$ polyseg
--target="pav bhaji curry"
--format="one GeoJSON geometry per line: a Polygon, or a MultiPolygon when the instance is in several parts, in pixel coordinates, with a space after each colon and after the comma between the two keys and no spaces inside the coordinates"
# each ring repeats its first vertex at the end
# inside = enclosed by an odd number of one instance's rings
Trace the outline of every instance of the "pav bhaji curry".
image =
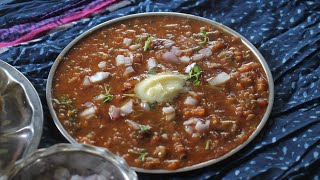
{"type": "Polygon", "coordinates": [[[131,166],[149,169],[175,169],[193,165],[222,156],[246,141],[259,125],[268,105],[268,84],[266,75],[262,66],[255,55],[242,43],[241,39],[209,24],[191,19],[179,17],[163,16],[153,16],[131,19],[102,28],[90,34],[73,46],[63,58],[55,73],[53,83],[53,105],[59,120],[68,133],[77,141],[107,148],[118,155],[122,156],[131,166]]]}

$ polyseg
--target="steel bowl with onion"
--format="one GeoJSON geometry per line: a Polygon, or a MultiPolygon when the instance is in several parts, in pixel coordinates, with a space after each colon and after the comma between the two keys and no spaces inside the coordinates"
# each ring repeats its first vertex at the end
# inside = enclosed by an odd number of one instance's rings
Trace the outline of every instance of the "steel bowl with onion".
{"type": "Polygon", "coordinates": [[[73,144],[57,144],[46,149],[39,149],[25,158],[17,162],[15,166],[10,170],[5,179],[23,179],[27,180],[40,179],[104,179],[135,180],[137,179],[136,173],[130,169],[124,159],[115,155],[106,149],[92,146],[91,145],[73,144]]]}
{"type": "Polygon", "coordinates": [[[160,13],[147,13],[137,14],[126,16],[108,21],[97,26],[87,31],[79,36],[75,39],[60,53],[52,67],[50,71],[47,83],[47,101],[51,114],[56,125],[65,138],[72,143],[77,143],[75,139],[66,131],[58,119],[56,113],[53,108],[52,101],[53,100],[52,95],[53,80],[57,69],[61,61],[66,54],[77,42],[91,34],[93,32],[101,28],[110,26],[116,23],[122,22],[126,20],[144,17],[159,16],[164,16],[181,17],[198,21],[209,24],[222,30],[232,35],[239,37],[243,44],[249,49],[250,49],[257,58],[261,64],[266,75],[269,87],[268,105],[265,113],[261,121],[253,133],[249,137],[247,140],[237,147],[222,156],[215,159],[208,160],[208,161],[174,170],[152,169],[145,169],[141,168],[133,167],[136,171],[140,172],[149,173],[170,173],[183,172],[201,168],[214,164],[227,158],[234,154],[244,147],[257,136],[265,124],[271,112],[272,107],[274,98],[274,88],[272,75],[268,66],[264,58],[259,52],[249,41],[239,34],[233,30],[219,23],[201,17],[185,14],[169,12],[164,13],[162,12],[160,13]]]}

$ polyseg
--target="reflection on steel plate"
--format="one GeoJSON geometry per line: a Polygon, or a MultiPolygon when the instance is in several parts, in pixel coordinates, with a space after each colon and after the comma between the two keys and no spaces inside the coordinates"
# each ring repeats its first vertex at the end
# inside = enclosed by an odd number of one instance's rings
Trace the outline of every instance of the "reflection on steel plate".
{"type": "Polygon", "coordinates": [[[23,157],[29,153],[37,149],[41,137],[43,121],[43,114],[41,102],[37,93],[33,86],[20,72],[8,64],[0,60],[0,175],[11,165],[17,160],[23,157]]]}

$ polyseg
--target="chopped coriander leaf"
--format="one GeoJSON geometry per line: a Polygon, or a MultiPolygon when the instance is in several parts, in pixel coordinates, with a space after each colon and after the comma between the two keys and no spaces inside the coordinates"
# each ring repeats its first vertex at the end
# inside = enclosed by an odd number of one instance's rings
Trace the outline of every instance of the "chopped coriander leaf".
{"type": "Polygon", "coordinates": [[[111,101],[113,99],[113,95],[110,94],[110,90],[111,90],[110,86],[108,84],[104,84],[105,92],[107,93],[104,94],[103,103],[105,103],[111,101]]]}
{"type": "Polygon", "coordinates": [[[208,43],[206,42],[209,41],[209,39],[207,35],[206,31],[201,31],[201,35],[203,38],[203,42],[202,40],[199,44],[203,46],[204,46],[208,43]]]}
{"type": "Polygon", "coordinates": [[[198,80],[196,80],[196,82],[195,80],[193,84],[196,86],[202,85],[200,84],[202,83],[198,80]]]}
{"type": "Polygon", "coordinates": [[[69,95],[62,95],[59,100],[57,99],[55,99],[55,103],[59,103],[57,104],[62,105],[71,106],[72,105],[72,101],[69,97],[69,95]]]}
{"type": "Polygon", "coordinates": [[[144,49],[145,53],[149,48],[153,39],[150,35],[145,42],[144,49]]]}
{"type": "Polygon", "coordinates": [[[139,148],[135,148],[133,149],[129,149],[128,152],[132,154],[136,154],[139,155],[138,159],[142,161],[144,161],[146,156],[148,155],[148,153],[145,149],[139,148]]]}
{"type": "Polygon", "coordinates": [[[147,125],[139,125],[140,131],[142,133],[144,133],[150,130],[151,128],[151,126],[147,125]]]}
{"type": "Polygon", "coordinates": [[[140,160],[144,162],[145,161],[145,157],[149,154],[146,152],[142,153],[138,158],[140,160]]]}
{"type": "Polygon", "coordinates": [[[57,99],[53,99],[53,105],[55,109],[59,112],[63,112],[64,125],[68,127],[69,130],[72,130],[69,132],[73,132],[76,131],[79,127],[77,123],[76,124],[76,119],[78,115],[78,109],[73,105],[73,101],[74,100],[70,99],[69,95],[63,95],[57,99]]]}
{"type": "Polygon", "coordinates": [[[154,68],[150,68],[147,73],[148,74],[156,74],[158,70],[158,67],[152,67],[154,68]]]}
{"type": "Polygon", "coordinates": [[[139,128],[140,129],[138,129],[134,132],[136,136],[140,136],[141,137],[148,136],[150,135],[150,131],[152,127],[148,125],[142,125],[138,124],[139,128]]]}
{"type": "Polygon", "coordinates": [[[190,79],[194,79],[193,85],[194,84],[195,86],[199,86],[201,83],[200,79],[199,81],[200,75],[202,72],[203,72],[201,68],[196,64],[195,64],[192,69],[189,73],[189,77],[190,79]]]}
{"type": "Polygon", "coordinates": [[[211,140],[207,140],[205,146],[205,150],[209,150],[210,148],[210,146],[212,142],[211,140]]]}

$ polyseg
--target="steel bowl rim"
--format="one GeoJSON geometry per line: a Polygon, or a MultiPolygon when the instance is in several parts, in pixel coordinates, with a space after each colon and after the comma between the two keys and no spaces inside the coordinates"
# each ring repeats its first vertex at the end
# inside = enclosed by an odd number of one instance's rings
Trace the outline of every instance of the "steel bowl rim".
{"type": "Polygon", "coordinates": [[[219,28],[232,35],[239,37],[244,44],[253,52],[261,64],[266,75],[267,76],[269,89],[268,105],[264,115],[261,121],[253,133],[241,144],[227,153],[217,158],[213,159],[200,163],[194,165],[181,168],[175,170],[153,169],[147,169],[132,167],[135,171],[144,173],[161,174],[174,173],[190,171],[206,167],[217,163],[233,155],[242,149],[254,139],[259,133],[262,129],[266,123],[270,115],[272,108],[274,100],[274,84],[272,74],[268,65],[264,58],[254,45],[250,43],[247,39],[232,29],[220,23],[201,17],[193,15],[181,13],[171,12],[149,12],[147,13],[141,13],[129,15],[113,19],[100,24],[91,28],[78,36],[65,47],[56,59],[53,65],[50,70],[47,83],[46,90],[46,95],[47,101],[51,115],[56,125],[59,130],[69,142],[74,143],[78,143],[75,139],[71,137],[63,127],[57,117],[52,105],[52,83],[55,72],[60,62],[66,53],[79,41],[88,35],[97,30],[104,27],[123,21],[130,19],[137,18],[152,16],[173,16],[185,18],[188,18],[206,23],[219,28]]]}
{"type": "Polygon", "coordinates": [[[86,144],[81,144],[77,143],[77,144],[60,143],[52,146],[48,148],[45,148],[39,149],[30,154],[24,159],[17,161],[15,167],[13,168],[8,176],[9,178],[15,175],[21,171],[24,167],[31,165],[35,162],[42,158],[53,155],[58,153],[73,152],[82,152],[103,158],[109,161],[120,170],[123,175],[123,171],[127,177],[127,179],[137,180],[137,175],[130,167],[123,158],[116,155],[109,150],[105,148],[95,146],[86,144]]]}

